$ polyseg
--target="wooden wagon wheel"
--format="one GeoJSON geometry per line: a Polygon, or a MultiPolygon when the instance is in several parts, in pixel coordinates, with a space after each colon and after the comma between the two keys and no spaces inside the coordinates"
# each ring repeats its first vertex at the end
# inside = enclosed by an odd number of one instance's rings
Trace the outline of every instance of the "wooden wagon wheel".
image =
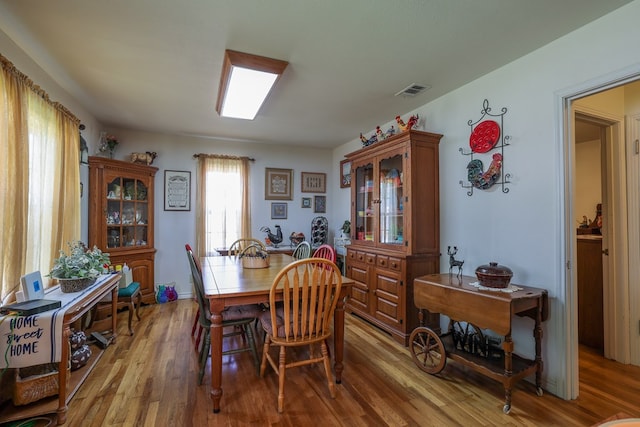
{"type": "Polygon", "coordinates": [[[439,336],[433,330],[421,326],[414,329],[410,336],[409,347],[415,364],[422,370],[430,374],[437,374],[445,367],[446,361],[446,350],[439,336]]]}

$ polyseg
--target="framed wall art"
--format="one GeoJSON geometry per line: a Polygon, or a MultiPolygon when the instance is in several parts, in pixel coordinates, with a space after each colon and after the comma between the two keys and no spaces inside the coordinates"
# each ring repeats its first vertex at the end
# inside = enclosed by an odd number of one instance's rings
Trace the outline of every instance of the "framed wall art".
{"type": "Polygon", "coordinates": [[[265,200],[292,200],[292,191],[293,169],[285,169],[265,168],[265,200]]]}
{"type": "Polygon", "coordinates": [[[326,213],[326,196],[314,196],[314,212],[317,213],[326,213]]]}
{"type": "Polygon", "coordinates": [[[183,171],[165,170],[164,179],[164,211],[190,211],[190,195],[191,175],[191,171],[183,171]]]}
{"type": "Polygon", "coordinates": [[[350,187],[351,183],[351,162],[346,159],[340,162],[340,187],[345,188],[350,187]]]}
{"type": "Polygon", "coordinates": [[[301,207],[304,208],[311,208],[312,206],[311,198],[309,197],[303,197],[301,207]]]}
{"type": "Polygon", "coordinates": [[[287,219],[287,203],[271,203],[271,219],[287,219]]]}
{"type": "Polygon", "coordinates": [[[319,193],[326,193],[326,173],[320,173],[302,172],[301,175],[302,188],[301,189],[302,192],[319,193]]]}

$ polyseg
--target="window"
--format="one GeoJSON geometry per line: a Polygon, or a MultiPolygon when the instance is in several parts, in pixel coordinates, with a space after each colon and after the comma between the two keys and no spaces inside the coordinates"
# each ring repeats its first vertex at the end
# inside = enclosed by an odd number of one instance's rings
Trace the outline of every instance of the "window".
{"type": "Polygon", "coordinates": [[[18,71],[8,60],[0,55],[0,233],[2,243],[0,253],[0,286],[2,299],[9,297],[17,290],[20,276],[39,269],[44,276],[48,273],[60,249],[66,249],[66,243],[80,238],[79,120],[61,105],[50,101],[48,96],[26,76],[18,71]]]}
{"type": "Polygon", "coordinates": [[[248,163],[249,159],[224,156],[204,155],[199,156],[198,190],[197,207],[199,219],[197,224],[198,254],[206,256],[214,255],[217,248],[227,248],[236,240],[242,237],[250,237],[251,232],[250,217],[248,179],[248,163]]]}

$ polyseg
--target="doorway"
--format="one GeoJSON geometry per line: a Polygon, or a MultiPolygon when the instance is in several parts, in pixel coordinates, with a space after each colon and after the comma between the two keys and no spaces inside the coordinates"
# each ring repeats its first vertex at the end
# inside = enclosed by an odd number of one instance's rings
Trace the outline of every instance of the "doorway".
{"type": "MultiPolygon", "coordinates": [[[[638,157],[631,150],[629,126],[625,127],[625,118],[631,104],[625,96],[629,94],[640,95],[640,83],[629,81],[604,84],[564,98],[565,111],[568,115],[565,128],[566,170],[568,182],[565,214],[567,258],[567,291],[566,295],[567,311],[567,358],[569,398],[578,397],[579,325],[580,297],[577,277],[579,264],[577,243],[578,231],[576,220],[587,214],[589,220],[597,213],[582,213],[586,208],[577,201],[578,175],[581,159],[576,147],[586,141],[592,140],[591,152],[596,151],[600,154],[598,159],[592,161],[597,165],[591,170],[600,173],[601,183],[592,183],[589,205],[597,204],[596,199],[600,198],[602,202],[601,254],[602,276],[602,292],[603,356],[624,363],[640,363],[632,357],[632,349],[639,339],[632,334],[637,325],[637,311],[629,308],[638,303],[637,292],[631,292],[630,278],[635,276],[639,263],[630,261],[630,254],[640,243],[638,212],[638,157]]],[[[640,118],[636,129],[640,130],[640,118]]]]}

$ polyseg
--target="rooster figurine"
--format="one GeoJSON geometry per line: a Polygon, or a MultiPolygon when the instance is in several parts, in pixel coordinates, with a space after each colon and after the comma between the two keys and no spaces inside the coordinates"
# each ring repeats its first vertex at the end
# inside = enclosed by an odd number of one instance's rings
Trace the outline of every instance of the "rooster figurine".
{"type": "Polygon", "coordinates": [[[361,132],[360,137],[363,147],[366,147],[375,143],[378,141],[377,135],[375,134],[370,137],[372,138],[367,139],[361,132]]]}
{"type": "Polygon", "coordinates": [[[468,181],[475,187],[481,189],[488,189],[498,180],[501,174],[502,159],[502,155],[496,152],[492,157],[493,159],[487,171],[483,172],[483,165],[481,161],[477,159],[472,160],[467,166],[468,172],[468,181]]]}
{"type": "Polygon", "coordinates": [[[267,236],[270,241],[273,245],[274,247],[278,247],[278,243],[279,245],[283,240],[283,235],[281,229],[279,225],[275,225],[276,230],[276,234],[275,235],[271,233],[270,229],[266,226],[261,228],[260,231],[268,233],[267,234],[267,236]]]}
{"type": "Polygon", "coordinates": [[[396,131],[393,125],[385,132],[385,137],[387,138],[392,136],[395,135],[396,131]]]}
{"type": "Polygon", "coordinates": [[[410,116],[410,117],[405,125],[405,123],[400,116],[396,116],[396,121],[398,124],[400,131],[404,132],[405,131],[412,129],[418,122],[419,118],[418,114],[410,116]]]}

